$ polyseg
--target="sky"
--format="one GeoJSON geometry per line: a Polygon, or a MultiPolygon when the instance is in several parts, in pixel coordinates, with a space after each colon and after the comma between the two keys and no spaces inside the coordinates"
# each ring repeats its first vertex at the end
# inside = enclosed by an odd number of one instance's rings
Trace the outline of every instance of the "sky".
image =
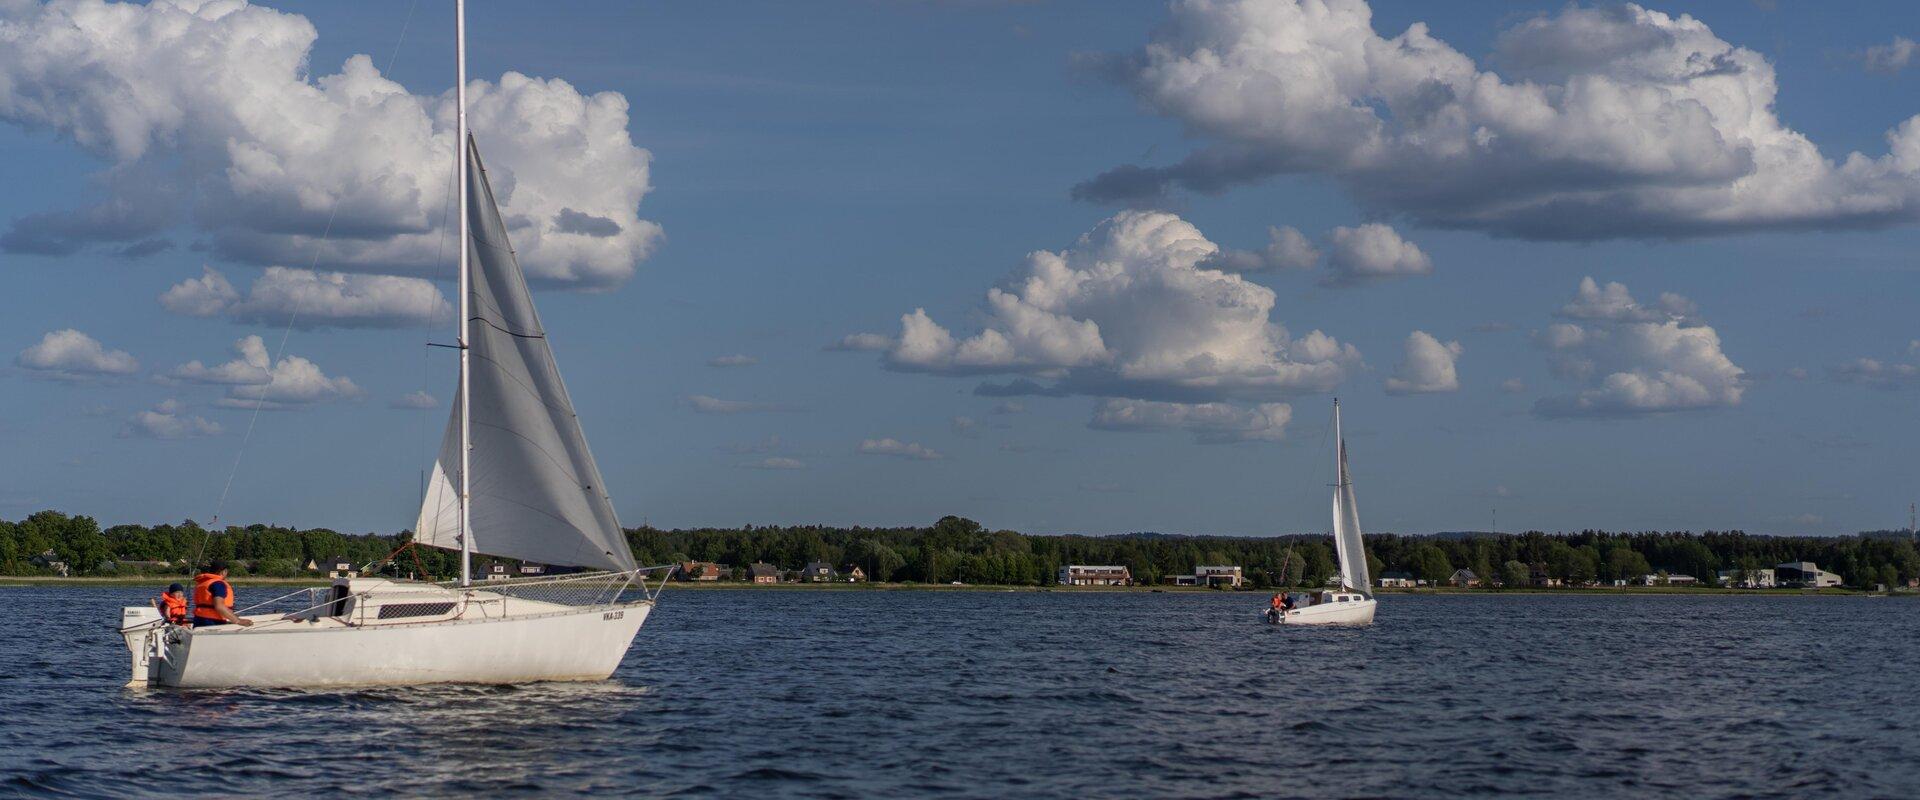
{"type": "MultiPolygon", "coordinates": [[[[469,12],[469,106],[475,134],[589,439],[625,525],[923,525],[950,513],[1025,532],[1267,535],[1328,529],[1332,398],[1340,398],[1362,519],[1368,531],[1649,529],[1831,534],[1904,526],[1920,487],[1913,413],[1920,382],[1920,271],[1920,11],[1901,3],[1828,5],[1742,1],[1622,5],[1391,2],[921,2],[476,4],[469,12]]],[[[451,2],[26,2],[0,4],[0,277],[0,518],[54,508],[115,523],[200,519],[392,532],[412,526],[455,385],[452,312],[454,250],[445,224],[453,139],[451,2]]]]}

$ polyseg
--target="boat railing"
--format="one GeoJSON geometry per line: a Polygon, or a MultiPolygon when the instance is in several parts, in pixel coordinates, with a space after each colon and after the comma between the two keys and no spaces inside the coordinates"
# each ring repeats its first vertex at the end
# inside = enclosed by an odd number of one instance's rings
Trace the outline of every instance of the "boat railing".
{"type": "MultiPolygon", "coordinates": [[[[637,589],[649,600],[656,599],[677,567],[673,565],[661,565],[616,572],[590,572],[564,575],[498,579],[476,582],[467,587],[512,598],[558,605],[585,607],[616,604],[629,589],[637,589]],[[648,575],[655,572],[662,573],[657,586],[649,586],[648,575]]],[[[438,585],[452,589],[460,589],[458,582],[444,582],[438,585]]]]}

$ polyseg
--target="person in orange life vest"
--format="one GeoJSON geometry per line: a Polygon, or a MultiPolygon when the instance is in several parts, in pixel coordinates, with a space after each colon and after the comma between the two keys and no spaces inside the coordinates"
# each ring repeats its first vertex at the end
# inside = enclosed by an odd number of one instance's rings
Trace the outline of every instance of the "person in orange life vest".
{"type": "Polygon", "coordinates": [[[194,578],[193,609],[194,626],[200,628],[230,624],[237,624],[247,628],[253,624],[250,620],[237,616],[234,612],[234,592],[227,579],[228,565],[222,560],[215,559],[206,570],[194,578]]]}
{"type": "Polygon", "coordinates": [[[188,626],[191,621],[188,602],[184,587],[178,583],[172,583],[164,593],[154,601],[154,605],[162,614],[167,623],[179,626],[188,626]]]}

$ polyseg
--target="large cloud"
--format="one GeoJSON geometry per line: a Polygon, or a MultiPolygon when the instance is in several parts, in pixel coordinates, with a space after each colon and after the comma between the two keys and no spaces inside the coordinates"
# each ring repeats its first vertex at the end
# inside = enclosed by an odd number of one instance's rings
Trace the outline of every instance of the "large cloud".
{"type": "Polygon", "coordinates": [[[1404,345],[1405,358],[1397,365],[1394,375],[1385,381],[1385,389],[1392,394],[1412,394],[1453,392],[1459,389],[1456,361],[1465,350],[1458,341],[1442,342],[1427,332],[1414,330],[1406,339],[1404,345]]]}
{"type": "Polygon", "coordinates": [[[348,376],[328,377],[313,361],[297,356],[284,356],[277,362],[273,361],[261,337],[248,335],[234,343],[235,359],[210,367],[197,360],[180,365],[168,373],[168,378],[178,381],[228,386],[227,394],[214,403],[218,406],[228,408],[292,409],[322,402],[357,398],[365,394],[348,376]]]}
{"type": "Polygon", "coordinates": [[[1430,257],[1412,242],[1404,239],[1390,226],[1378,223],[1369,223],[1353,227],[1336,227],[1329,233],[1330,249],[1328,260],[1329,272],[1322,283],[1332,286],[1354,286],[1397,278],[1429,275],[1433,268],[1430,257]]]}
{"type": "Polygon", "coordinates": [[[1721,41],[1702,21],[1630,5],[1597,9],[1573,8],[1521,21],[1497,36],[1493,58],[1505,75],[1483,68],[1417,23],[1391,39],[1376,34],[1364,0],[1175,0],[1169,21],[1155,29],[1143,49],[1101,63],[1152,110],[1182,121],[1203,147],[1169,167],[1121,167],[1076,188],[1076,196],[1099,201],[1151,202],[1174,186],[1209,193],[1283,173],[1326,173],[1344,182],[1368,205],[1435,225],[1546,239],[1693,235],[1789,227],[1830,229],[1910,222],[1920,215],[1920,116],[1888,133],[1888,154],[1828,160],[1806,136],[1784,125],[1773,110],[1778,88],[1773,67],[1759,53],[1721,41]]]}
{"type": "MultiPolygon", "coordinates": [[[[108,196],[89,208],[21,217],[0,245],[22,252],[70,252],[90,242],[143,240],[183,223],[206,235],[215,252],[250,263],[316,263],[336,270],[428,274],[446,270],[442,241],[454,150],[452,91],[418,96],[382,75],[365,54],[348,58],[338,73],[310,77],[308,60],[318,33],[306,18],[231,0],[158,0],[146,6],[88,0],[57,0],[47,4],[10,4],[0,15],[0,119],[56,132],[110,163],[101,180],[108,196]]],[[[495,82],[475,80],[469,86],[469,114],[515,246],[530,274],[545,281],[594,289],[624,282],[659,239],[659,227],[636,216],[648,188],[650,154],[630,141],[627,100],[613,92],[583,95],[567,82],[508,73],[495,82]]]]}
{"type": "Polygon", "coordinates": [[[186,414],[178,401],[170,399],[159,403],[154,409],[137,412],[126,421],[117,435],[121,438],[146,438],[167,440],[193,438],[219,435],[223,429],[219,424],[199,416],[186,414]]]}
{"type": "Polygon", "coordinates": [[[983,386],[981,394],[1078,394],[1184,402],[1208,402],[1231,398],[1264,399],[1336,388],[1359,359],[1358,351],[1317,330],[1296,339],[1270,317],[1277,297],[1272,290],[1207,266],[1221,250],[1188,223],[1169,213],[1125,211],[1102,223],[1069,250],[1030,253],[1024,271],[987,293],[983,328],[972,335],[957,336],[919,309],[903,316],[901,332],[891,339],[869,334],[846,339],[863,345],[887,343],[884,362],[891,369],[951,375],[1021,374],[1031,376],[1003,386],[983,386]]]}
{"type": "Polygon", "coordinates": [[[61,380],[79,380],[130,375],[140,370],[138,360],[125,351],[109,349],[90,336],[75,329],[63,329],[46,333],[39,342],[22,350],[15,358],[15,365],[45,377],[61,380]]]}
{"type": "Polygon", "coordinates": [[[1554,373],[1582,387],[1573,394],[1544,398],[1535,404],[1535,413],[1552,417],[1587,416],[1629,416],[1661,412],[1735,406],[1742,400],[1748,377],[1723,351],[1716,330],[1695,320],[1691,303],[1676,295],[1664,295],[1662,306],[1687,312],[1663,311],[1640,305],[1621,284],[1609,284],[1603,289],[1590,279],[1583,280],[1575,300],[1558,313],[1583,321],[1556,323],[1535,334],[1536,341],[1549,351],[1554,373]]]}
{"type": "Polygon", "coordinates": [[[1182,430],[1191,433],[1199,444],[1214,444],[1253,441],[1278,441],[1284,437],[1285,428],[1291,419],[1291,406],[1284,403],[1262,403],[1248,409],[1224,403],[1204,403],[1196,404],[1110,399],[1096,407],[1088,427],[1098,430],[1126,431],[1182,430]]]}
{"type": "Polygon", "coordinates": [[[160,303],[170,311],[196,317],[226,316],[237,322],[284,325],[291,321],[296,327],[416,327],[454,318],[452,306],[429,280],[405,277],[321,272],[271,266],[252,284],[244,300],[221,273],[207,266],[200,277],[178,283],[160,296],[160,303]]]}

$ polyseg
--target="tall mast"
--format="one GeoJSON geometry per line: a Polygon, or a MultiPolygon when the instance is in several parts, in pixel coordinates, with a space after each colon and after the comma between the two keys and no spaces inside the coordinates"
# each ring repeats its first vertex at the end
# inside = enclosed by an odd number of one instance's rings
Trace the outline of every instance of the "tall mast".
{"type": "Polygon", "coordinates": [[[1333,401],[1334,409],[1334,439],[1335,445],[1336,487],[1343,486],[1346,482],[1343,460],[1344,443],[1341,430],[1341,419],[1339,402],[1336,396],[1333,401]]]}
{"type": "Polygon", "coordinates": [[[471,584],[471,555],[473,550],[470,517],[470,420],[471,416],[468,331],[470,311],[469,271],[470,239],[468,167],[469,153],[465,98],[466,55],[464,21],[465,0],[455,0],[457,81],[456,85],[457,165],[459,216],[459,263],[458,267],[459,317],[457,333],[460,358],[460,470],[459,511],[461,531],[460,584],[466,586],[471,584]]]}

